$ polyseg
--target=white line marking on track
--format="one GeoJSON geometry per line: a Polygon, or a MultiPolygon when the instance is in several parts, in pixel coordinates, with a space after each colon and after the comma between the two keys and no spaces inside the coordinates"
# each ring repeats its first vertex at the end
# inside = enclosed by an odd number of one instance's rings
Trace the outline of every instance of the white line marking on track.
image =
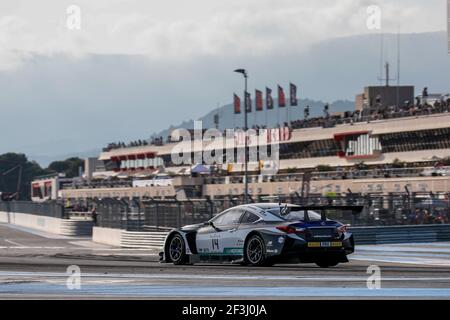
{"type": "Polygon", "coordinates": [[[43,249],[54,250],[67,249],[68,251],[75,252],[79,251],[88,252],[92,251],[99,252],[116,252],[121,253],[125,255],[140,255],[157,256],[157,253],[133,253],[136,252],[140,252],[144,251],[148,252],[153,250],[145,249],[137,249],[115,248],[98,248],[76,247],[52,246],[0,246],[0,249],[43,249]]]}
{"type": "Polygon", "coordinates": [[[92,250],[99,251],[151,251],[151,249],[147,249],[133,248],[92,248],[92,250]]]}
{"type": "MultiPolygon", "coordinates": [[[[428,243],[409,243],[389,244],[384,244],[384,246],[405,247],[412,247],[410,246],[417,247],[435,247],[450,248],[450,243],[446,242],[430,242],[428,243]]],[[[358,247],[373,246],[371,245],[361,245],[358,247]]]]}
{"type": "Polygon", "coordinates": [[[32,246],[22,246],[18,247],[4,246],[0,246],[0,249],[46,249],[51,250],[62,249],[66,249],[66,247],[50,247],[32,246]]]}
{"type": "Polygon", "coordinates": [[[387,252],[415,252],[436,253],[450,253],[450,248],[431,248],[417,247],[397,246],[389,245],[391,246],[382,245],[378,245],[376,246],[356,247],[355,252],[365,252],[369,251],[380,252],[378,251],[387,252]]]}
{"type": "MultiPolygon", "coordinates": [[[[207,280],[275,280],[298,281],[313,281],[352,282],[367,282],[367,277],[365,276],[289,276],[278,276],[270,275],[266,276],[262,275],[249,276],[235,275],[214,275],[170,274],[112,274],[90,273],[83,273],[83,278],[87,280],[90,278],[117,279],[158,279],[207,280]]],[[[0,277],[40,277],[57,278],[61,277],[65,278],[68,276],[64,273],[36,272],[20,272],[0,271],[0,277]]],[[[450,277],[383,277],[383,281],[450,281],[450,277]]]]}
{"type": "Polygon", "coordinates": [[[379,256],[379,257],[367,255],[368,256],[360,255],[348,258],[351,260],[366,261],[382,262],[387,263],[407,264],[418,265],[441,266],[450,266],[450,260],[440,259],[431,259],[419,258],[409,257],[405,258],[399,257],[393,257],[379,256]]]}
{"type": "Polygon", "coordinates": [[[40,297],[45,296],[49,297],[58,296],[99,296],[136,297],[194,297],[284,297],[370,297],[415,297],[422,298],[427,297],[446,298],[450,298],[450,291],[446,288],[383,288],[379,290],[371,290],[364,287],[358,288],[347,287],[343,288],[327,287],[289,287],[233,286],[178,286],[129,285],[123,286],[122,284],[98,285],[87,285],[82,287],[81,290],[68,290],[63,286],[56,284],[30,284],[19,283],[7,285],[7,291],[3,293],[0,286],[0,295],[4,295],[11,296],[20,295],[35,296],[40,297]]]}
{"type": "Polygon", "coordinates": [[[4,241],[16,246],[20,247],[24,247],[25,246],[17,242],[11,240],[5,239],[4,241]]]}

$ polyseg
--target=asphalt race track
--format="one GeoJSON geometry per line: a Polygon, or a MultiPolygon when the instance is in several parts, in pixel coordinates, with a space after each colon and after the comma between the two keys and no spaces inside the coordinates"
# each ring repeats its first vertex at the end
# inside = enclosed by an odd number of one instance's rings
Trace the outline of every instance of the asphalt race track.
{"type": "MultiPolygon", "coordinates": [[[[211,265],[177,266],[158,263],[157,253],[146,250],[116,248],[92,243],[89,238],[77,238],[56,236],[0,224],[0,299],[16,298],[23,299],[111,298],[118,299],[170,299],[174,298],[193,299],[277,299],[314,299],[321,298],[366,299],[370,298],[381,299],[406,298],[421,299],[450,299],[450,243],[411,244],[372,246],[357,246],[357,252],[351,256],[351,262],[327,269],[321,269],[312,264],[296,265],[278,265],[268,268],[243,267],[238,265],[211,265]],[[372,274],[367,272],[370,265],[378,266],[381,274],[380,289],[368,288],[368,279],[372,274]],[[81,277],[66,271],[68,266],[77,266],[81,277]]],[[[369,281],[371,287],[375,282],[369,281]]]]}

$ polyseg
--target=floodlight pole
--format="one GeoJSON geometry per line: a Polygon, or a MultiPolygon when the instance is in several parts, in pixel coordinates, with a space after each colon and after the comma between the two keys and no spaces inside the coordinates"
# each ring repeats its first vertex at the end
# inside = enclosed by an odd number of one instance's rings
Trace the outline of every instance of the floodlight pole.
{"type": "Polygon", "coordinates": [[[244,130],[245,134],[244,145],[245,154],[244,167],[244,203],[248,203],[248,153],[247,142],[248,120],[248,110],[247,87],[247,83],[248,75],[246,70],[244,69],[237,69],[233,72],[241,73],[244,77],[245,82],[244,101],[244,130]]]}

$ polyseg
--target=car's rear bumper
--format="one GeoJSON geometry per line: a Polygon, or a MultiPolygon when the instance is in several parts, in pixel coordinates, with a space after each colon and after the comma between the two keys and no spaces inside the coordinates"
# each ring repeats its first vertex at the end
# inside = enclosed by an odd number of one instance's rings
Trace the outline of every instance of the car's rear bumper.
{"type": "Polygon", "coordinates": [[[353,236],[351,236],[344,240],[336,240],[324,241],[326,242],[330,242],[330,246],[323,247],[319,241],[302,241],[287,237],[282,250],[279,256],[279,259],[296,259],[302,262],[314,262],[319,258],[327,257],[338,260],[340,262],[348,262],[347,255],[354,252],[354,245],[353,236]]]}

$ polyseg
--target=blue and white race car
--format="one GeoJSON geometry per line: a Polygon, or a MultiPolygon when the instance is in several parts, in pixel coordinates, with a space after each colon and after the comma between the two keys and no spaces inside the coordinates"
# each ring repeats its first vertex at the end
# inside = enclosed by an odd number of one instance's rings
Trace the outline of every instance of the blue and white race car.
{"type": "Polygon", "coordinates": [[[277,263],[314,263],[323,268],[335,266],[340,263],[348,262],[347,255],[354,252],[354,237],[347,229],[347,225],[327,219],[325,213],[328,209],[337,210],[358,210],[358,207],[304,207],[290,204],[268,203],[260,204],[250,204],[234,207],[223,212],[203,224],[192,225],[173,230],[167,235],[164,245],[164,251],[160,254],[162,262],[173,263],[177,265],[188,264],[193,264],[197,262],[229,262],[255,266],[268,266],[277,263]]]}

